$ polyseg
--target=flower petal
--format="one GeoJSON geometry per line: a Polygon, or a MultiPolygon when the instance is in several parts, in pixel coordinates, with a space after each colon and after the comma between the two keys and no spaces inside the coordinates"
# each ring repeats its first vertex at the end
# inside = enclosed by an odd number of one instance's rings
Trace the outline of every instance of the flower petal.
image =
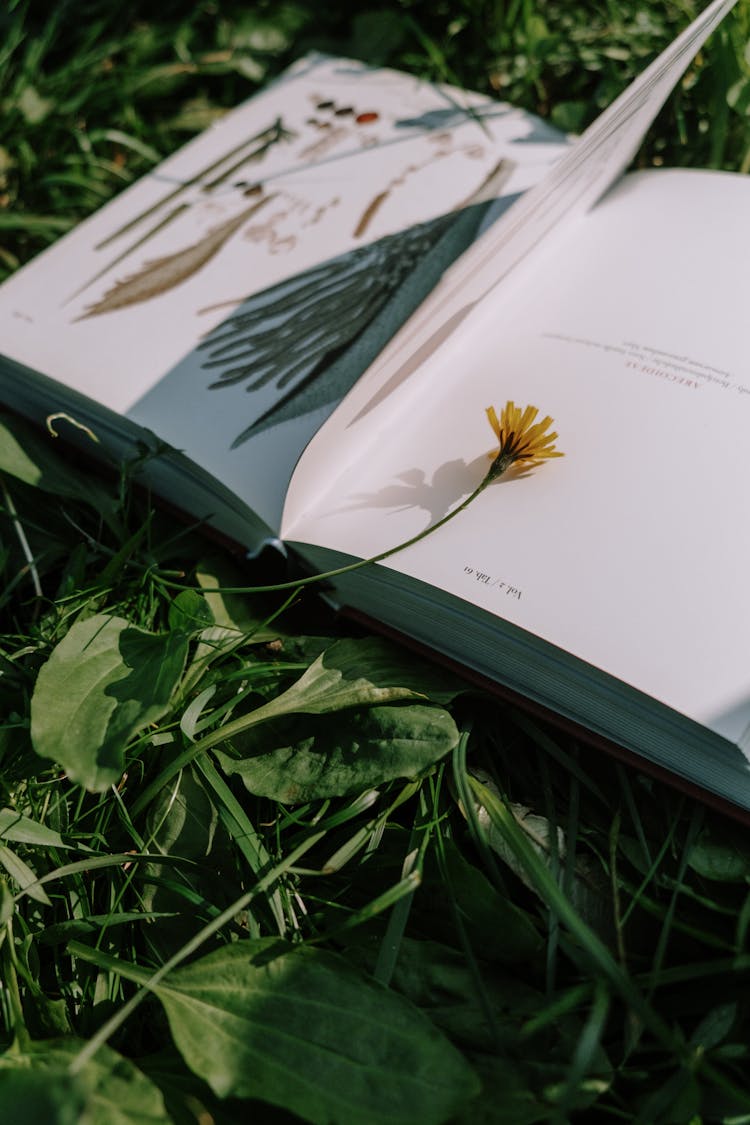
{"type": "Polygon", "coordinates": [[[494,406],[486,408],[487,417],[494,432],[500,443],[500,449],[490,455],[494,463],[500,460],[503,467],[498,467],[497,476],[516,461],[522,461],[526,468],[532,468],[553,457],[564,456],[562,452],[553,447],[558,435],[556,431],[547,432],[553,423],[551,416],[545,416],[540,422],[535,422],[539,412],[537,407],[528,404],[522,411],[511,399],[502,409],[499,421],[494,406]]]}
{"type": "Polygon", "coordinates": [[[490,424],[498,439],[498,440],[502,440],[501,426],[496,413],[494,406],[491,406],[486,409],[487,416],[490,424]]]}

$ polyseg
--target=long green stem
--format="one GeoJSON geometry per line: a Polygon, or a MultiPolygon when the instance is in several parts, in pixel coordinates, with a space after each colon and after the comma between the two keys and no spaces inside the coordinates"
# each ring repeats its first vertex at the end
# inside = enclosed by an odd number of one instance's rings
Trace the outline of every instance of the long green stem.
{"type": "MultiPolygon", "coordinates": [[[[443,526],[468,507],[499,474],[490,472],[471,494],[457,506],[436,522],[410,538],[378,554],[332,570],[304,578],[271,585],[234,587],[201,588],[201,593],[225,593],[252,594],[296,590],[318,582],[324,581],[375,563],[381,562],[393,555],[417,543],[443,526]]],[[[183,589],[185,585],[171,582],[154,573],[154,579],[163,585],[183,589]]]]}

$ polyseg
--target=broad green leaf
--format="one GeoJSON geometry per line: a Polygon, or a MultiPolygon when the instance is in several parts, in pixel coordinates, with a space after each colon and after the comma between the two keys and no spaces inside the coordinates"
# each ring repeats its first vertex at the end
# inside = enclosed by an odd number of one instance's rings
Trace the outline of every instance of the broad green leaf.
{"type": "Polygon", "coordinates": [[[0,839],[43,847],[53,847],[63,849],[69,849],[73,846],[65,843],[59,833],[39,823],[8,808],[2,808],[0,812],[0,839]]]}
{"type": "Polygon", "coordinates": [[[233,1099],[219,1100],[205,1083],[188,1068],[183,1059],[170,1041],[167,1045],[151,1055],[139,1057],[138,1066],[150,1077],[163,1093],[167,1110],[174,1125],[290,1125],[294,1120],[282,1110],[269,1106],[237,1101],[233,1099]]]}
{"type": "Polygon", "coordinates": [[[719,882],[745,882],[750,876],[750,853],[739,837],[725,841],[711,838],[708,832],[704,831],[690,850],[688,864],[691,868],[704,878],[719,882]]]}
{"type": "Polygon", "coordinates": [[[28,1125],[92,1125],[92,1119],[86,1112],[84,1091],[80,1082],[61,1070],[47,1072],[42,1082],[37,1068],[27,1069],[21,1065],[15,1066],[9,1061],[18,1057],[7,1055],[0,1057],[0,1121],[28,1125]]]}
{"type": "Polygon", "coordinates": [[[248,731],[234,740],[242,755],[238,758],[222,752],[217,753],[225,772],[238,774],[250,792],[286,803],[297,803],[361,791],[399,777],[417,777],[454,748],[459,733],[451,716],[442,708],[425,705],[393,705],[351,709],[334,715],[309,715],[302,718],[293,717],[248,731]]]}
{"type": "Polygon", "coordinates": [[[217,811],[201,782],[197,780],[190,770],[184,770],[176,781],[164,788],[151,805],[147,820],[150,849],[161,854],[171,856],[177,855],[192,860],[199,860],[211,853],[218,822],[217,811]]]}
{"type": "Polygon", "coordinates": [[[32,1037],[42,1039],[66,1036],[73,1033],[67,1001],[63,998],[51,999],[38,987],[29,988],[24,998],[24,1010],[27,1030],[32,1037]]]}
{"type": "Polygon", "coordinates": [[[150,943],[164,959],[183,946],[185,942],[205,921],[205,911],[197,908],[189,912],[185,892],[189,891],[198,901],[227,903],[225,897],[233,883],[226,874],[217,880],[217,872],[232,871],[225,829],[219,824],[218,810],[203,786],[189,767],[162,789],[150,806],[147,821],[149,849],[170,858],[167,863],[149,862],[139,869],[138,876],[144,880],[141,899],[144,910],[165,914],[158,926],[151,927],[150,943]],[[176,856],[193,862],[182,873],[177,888],[171,882],[172,862],[176,856]]]}
{"type": "Polygon", "coordinates": [[[338,640],[323,652],[288,690],[248,715],[229,724],[223,730],[227,738],[267,720],[293,714],[321,714],[353,708],[419,698],[442,702],[448,701],[464,688],[461,682],[438,669],[419,661],[381,638],[347,639],[338,640]]]}
{"type": "Polygon", "coordinates": [[[100,1047],[93,1059],[86,1063],[73,1084],[67,1074],[68,1068],[84,1045],[84,1041],[72,1038],[36,1042],[29,1051],[8,1053],[0,1057],[0,1121],[24,1123],[37,1122],[41,1125],[167,1125],[169,1121],[160,1090],[128,1060],[107,1046],[100,1047]],[[36,1103],[34,1089],[60,1091],[62,1105],[58,1116],[44,1116],[44,1103],[40,1102],[40,1116],[34,1117],[36,1103]],[[20,1093],[29,1100],[14,1101],[20,1093]],[[64,1115],[69,1107],[74,1111],[70,1116],[64,1115]]]}
{"type": "Polygon", "coordinates": [[[102,791],[119,779],[124,767],[124,751],[128,741],[140,730],[162,717],[169,707],[170,697],[182,674],[189,639],[182,633],[155,635],[134,627],[120,617],[97,615],[73,626],[41,669],[31,701],[31,739],[36,753],[61,764],[71,778],[91,791],[102,791]]]}
{"type": "Polygon", "coordinates": [[[257,1098],[281,1106],[318,1125],[435,1125],[447,1121],[478,1088],[474,1074],[463,1057],[422,1013],[402,998],[361,975],[342,957],[311,947],[294,948],[265,940],[240,940],[175,971],[152,987],[164,1005],[174,1040],[187,1064],[221,1097],[257,1098]]]}
{"type": "Polygon", "coordinates": [[[320,656],[290,689],[264,709],[273,708],[273,714],[287,714],[292,712],[321,713],[352,707],[382,703],[422,696],[438,702],[447,702],[466,687],[461,681],[380,638],[368,637],[359,639],[347,638],[337,641],[320,656]]]}
{"type": "Polygon", "coordinates": [[[319,713],[372,703],[387,703],[420,695],[439,703],[447,702],[467,687],[459,679],[379,637],[347,638],[333,642],[284,695],[284,712],[292,710],[319,713]],[[297,704],[289,705],[292,699],[297,704]]]}
{"type": "Polygon", "coordinates": [[[214,624],[214,619],[206,598],[193,589],[185,589],[178,594],[170,605],[168,620],[170,629],[189,634],[194,633],[214,624]]]}

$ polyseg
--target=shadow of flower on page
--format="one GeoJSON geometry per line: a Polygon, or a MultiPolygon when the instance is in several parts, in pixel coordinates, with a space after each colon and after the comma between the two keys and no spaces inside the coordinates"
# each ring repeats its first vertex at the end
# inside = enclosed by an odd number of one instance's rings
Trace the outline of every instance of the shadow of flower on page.
{"type": "Polygon", "coordinates": [[[426,513],[430,524],[441,518],[458,502],[473,491],[486,469],[486,458],[481,456],[468,463],[460,459],[444,462],[429,479],[422,469],[414,468],[397,475],[393,482],[376,491],[352,493],[348,502],[330,514],[366,509],[389,509],[393,514],[411,509],[420,509],[426,513]]]}
{"type": "MultiPolygon", "coordinates": [[[[488,487],[504,477],[508,480],[525,475],[550,459],[565,456],[555,446],[558,433],[550,430],[553,420],[549,415],[537,422],[538,408],[530,405],[522,409],[509,400],[503,408],[499,418],[493,405],[486,409],[486,416],[500,446],[467,465],[462,461],[446,462],[436,473],[430,485],[426,487],[420,470],[410,470],[401,477],[402,486],[394,486],[400,500],[402,492],[411,493],[419,502],[418,506],[424,508],[432,517],[426,528],[403,542],[374,556],[302,582],[331,577],[368,564],[381,561],[413,545],[434,532],[461,513],[488,487]],[[439,494],[437,485],[443,475],[459,484],[464,474],[472,471],[476,466],[480,466],[473,477],[474,488],[462,486],[458,496],[464,498],[451,507],[443,491],[437,516],[428,498],[431,493],[439,494]],[[482,474],[482,466],[487,464],[487,458],[491,463],[482,474]]],[[[374,495],[364,497],[365,503],[357,506],[377,506],[392,506],[393,486],[388,486],[374,495]]]]}
{"type": "Polygon", "coordinates": [[[263,586],[234,587],[224,593],[264,594],[283,589],[300,589],[385,560],[432,534],[469,507],[485,489],[502,477],[516,480],[554,457],[564,457],[564,453],[553,446],[558,434],[549,427],[554,424],[549,414],[536,423],[537,406],[518,407],[509,399],[498,416],[493,405],[486,408],[487,419],[499,443],[499,447],[467,464],[462,461],[446,461],[428,486],[420,469],[409,469],[400,479],[401,485],[388,486],[372,496],[361,496],[358,506],[373,506],[394,507],[394,498],[399,505],[422,507],[429,515],[434,516],[432,494],[440,497],[440,517],[408,539],[375,555],[305,578],[263,586]],[[477,464],[479,484],[466,496],[466,486],[458,494],[466,497],[445,512],[446,498],[443,489],[436,489],[435,482],[443,473],[455,482],[477,464]],[[481,477],[481,465],[486,466],[489,458],[490,466],[481,477]]]}
{"type": "MultiPolygon", "coordinates": [[[[426,527],[411,537],[377,554],[328,571],[293,581],[257,587],[244,587],[233,592],[253,593],[300,589],[382,561],[412,546],[435,532],[466,509],[488,487],[504,477],[508,481],[525,476],[547,460],[564,456],[555,446],[557,431],[549,431],[554,422],[549,415],[537,423],[538,409],[530,404],[522,410],[509,399],[498,418],[494,405],[486,408],[487,418],[500,447],[466,465],[461,459],[444,463],[428,485],[421,470],[409,470],[399,478],[401,484],[388,486],[374,494],[355,497],[355,507],[421,507],[432,517],[426,527]],[[477,466],[473,481],[480,480],[471,491],[460,482],[477,466]],[[458,487],[459,502],[452,507],[447,487],[449,482],[458,487]],[[444,486],[442,476],[448,477],[444,486]]],[[[339,511],[355,510],[350,507],[339,511]]]]}
{"type": "MultiPolygon", "coordinates": [[[[487,456],[482,455],[469,462],[457,459],[443,463],[429,479],[422,469],[414,468],[397,475],[394,482],[375,492],[364,492],[351,494],[350,503],[334,510],[333,514],[370,508],[390,509],[393,514],[416,508],[424,510],[428,517],[429,526],[441,519],[460,501],[475,490],[477,480],[486,476],[487,456]]],[[[533,467],[517,461],[504,471],[497,483],[507,483],[531,476],[533,467]]]]}

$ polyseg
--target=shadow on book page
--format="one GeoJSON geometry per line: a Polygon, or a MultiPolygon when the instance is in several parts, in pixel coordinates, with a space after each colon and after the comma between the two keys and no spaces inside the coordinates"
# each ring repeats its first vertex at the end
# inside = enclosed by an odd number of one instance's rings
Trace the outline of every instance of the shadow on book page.
{"type": "MultiPolygon", "coordinates": [[[[413,512],[424,513],[424,530],[433,526],[476,489],[486,475],[492,458],[485,453],[471,459],[456,458],[440,463],[431,472],[416,466],[397,473],[385,484],[370,491],[354,491],[348,494],[344,502],[330,511],[332,517],[349,513],[368,512],[380,519],[385,515],[413,512]]],[[[497,495],[498,491],[515,482],[529,477],[532,471],[519,462],[508,469],[493,484],[493,492],[497,495]]]]}
{"type": "Polygon", "coordinates": [[[304,446],[405,320],[431,290],[446,268],[469,246],[488,217],[497,218],[515,197],[511,196],[489,203],[476,204],[360,247],[249,297],[128,411],[129,418],[155,431],[176,447],[190,451],[191,456],[236,492],[272,527],[277,525],[291,472],[304,446]]]}
{"type": "MultiPolygon", "coordinates": [[[[221,390],[240,383],[251,394],[273,384],[279,395],[266,411],[253,419],[252,399],[248,404],[248,424],[232,443],[234,448],[263,430],[341,400],[362,372],[363,347],[358,361],[349,350],[372,324],[367,350],[375,357],[422,297],[428,293],[450,263],[473,242],[489,204],[476,204],[386,237],[333,259],[248,299],[200,344],[203,370],[214,377],[209,389],[221,390]],[[416,274],[409,293],[403,285],[410,274],[416,274]],[[388,315],[377,317],[390,301],[388,315]]],[[[504,197],[495,217],[514,201],[515,196],[504,197]]]]}

